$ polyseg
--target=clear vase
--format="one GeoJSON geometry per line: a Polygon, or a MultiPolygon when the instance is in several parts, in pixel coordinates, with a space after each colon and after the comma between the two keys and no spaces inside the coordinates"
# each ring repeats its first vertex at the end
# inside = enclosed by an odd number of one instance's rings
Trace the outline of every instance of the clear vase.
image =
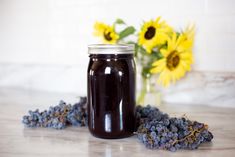
{"type": "Polygon", "coordinates": [[[149,75],[145,77],[142,77],[142,85],[141,90],[138,96],[137,103],[139,105],[143,106],[147,106],[148,104],[152,106],[160,106],[161,104],[161,92],[157,89],[156,85],[156,81],[152,79],[151,75],[149,75]]]}

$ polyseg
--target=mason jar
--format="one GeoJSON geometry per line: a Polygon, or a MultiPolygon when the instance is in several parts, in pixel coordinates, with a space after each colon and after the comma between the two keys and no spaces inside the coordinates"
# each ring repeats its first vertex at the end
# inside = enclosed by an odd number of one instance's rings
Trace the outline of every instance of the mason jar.
{"type": "Polygon", "coordinates": [[[112,45],[99,44],[95,45],[88,45],[88,51],[90,59],[88,67],[87,76],[88,90],[88,122],[89,130],[94,137],[107,138],[122,138],[130,136],[133,134],[135,127],[135,101],[136,79],[135,77],[136,73],[136,69],[134,60],[133,55],[134,49],[133,45],[112,45]]]}

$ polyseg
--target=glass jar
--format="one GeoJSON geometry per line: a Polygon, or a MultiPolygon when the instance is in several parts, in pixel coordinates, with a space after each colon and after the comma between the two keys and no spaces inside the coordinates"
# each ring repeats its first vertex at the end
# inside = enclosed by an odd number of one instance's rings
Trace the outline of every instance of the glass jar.
{"type": "Polygon", "coordinates": [[[109,45],[99,44],[97,45],[92,45],[88,46],[90,57],[88,68],[88,73],[87,77],[88,81],[88,122],[89,130],[94,136],[102,138],[122,138],[127,137],[132,135],[135,129],[135,96],[136,70],[135,63],[133,57],[134,47],[131,45],[109,45]]]}

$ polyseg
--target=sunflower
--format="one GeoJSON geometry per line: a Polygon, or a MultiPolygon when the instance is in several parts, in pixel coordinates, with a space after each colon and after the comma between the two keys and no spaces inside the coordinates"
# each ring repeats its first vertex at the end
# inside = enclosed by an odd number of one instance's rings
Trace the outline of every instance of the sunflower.
{"type": "Polygon", "coordinates": [[[182,35],[184,38],[184,46],[182,43],[181,47],[182,46],[185,48],[190,48],[194,47],[192,46],[194,42],[195,30],[195,25],[188,25],[184,31],[183,30],[182,35]]]}
{"type": "Polygon", "coordinates": [[[174,82],[179,79],[185,75],[186,71],[190,71],[190,67],[193,62],[192,49],[192,45],[188,45],[190,44],[192,39],[186,39],[186,36],[183,34],[178,35],[178,37],[176,33],[173,33],[172,37],[168,37],[167,42],[167,48],[165,49],[161,49],[160,51],[163,56],[163,58],[154,62],[153,64],[153,68],[149,71],[152,73],[160,73],[159,80],[158,78],[158,83],[164,84],[162,85],[164,86],[168,86],[171,81],[174,82]]]}
{"type": "Polygon", "coordinates": [[[94,26],[95,31],[94,34],[96,36],[98,36],[102,38],[104,43],[109,44],[115,44],[119,38],[119,36],[115,31],[113,26],[110,26],[103,23],[97,22],[96,22],[94,26]]]}
{"type": "Polygon", "coordinates": [[[149,54],[150,52],[151,54],[152,49],[155,47],[165,43],[169,34],[171,34],[172,30],[173,29],[164,22],[165,21],[160,21],[160,17],[159,17],[154,21],[155,20],[151,20],[149,21],[144,23],[139,34],[138,44],[143,46],[149,54]]]}

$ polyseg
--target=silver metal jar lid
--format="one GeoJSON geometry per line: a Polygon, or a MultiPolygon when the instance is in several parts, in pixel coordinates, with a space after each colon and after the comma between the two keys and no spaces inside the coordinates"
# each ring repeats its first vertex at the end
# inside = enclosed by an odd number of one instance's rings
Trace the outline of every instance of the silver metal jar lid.
{"type": "Polygon", "coordinates": [[[134,52],[134,45],[132,44],[91,44],[93,45],[88,45],[88,54],[133,54],[134,52]]]}

